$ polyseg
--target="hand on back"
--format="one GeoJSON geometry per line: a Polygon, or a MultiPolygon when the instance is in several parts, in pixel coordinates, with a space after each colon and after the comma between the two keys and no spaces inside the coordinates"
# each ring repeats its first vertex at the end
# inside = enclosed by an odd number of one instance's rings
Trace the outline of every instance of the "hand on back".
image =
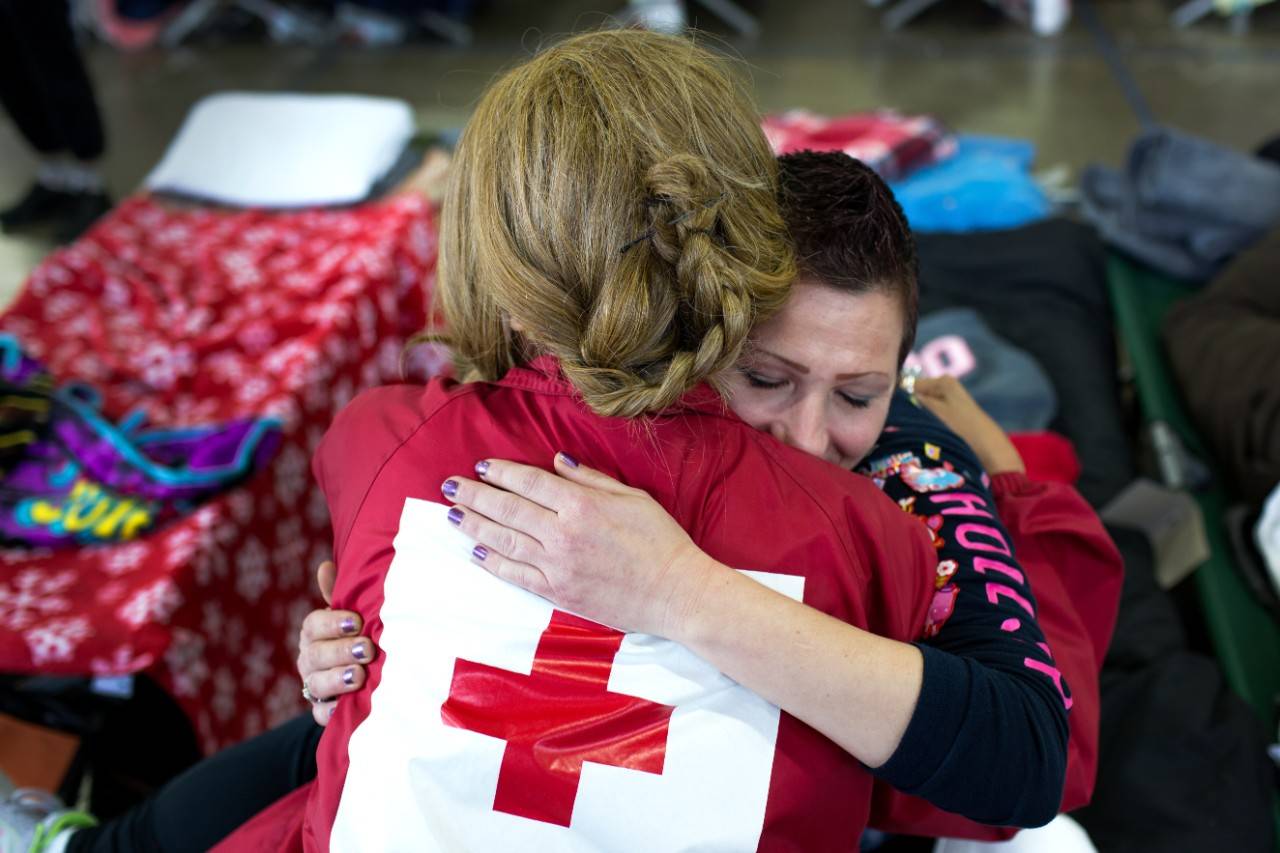
{"type": "MultiPolygon", "coordinates": [[[[312,714],[318,724],[327,725],[340,695],[359,689],[365,683],[365,667],[376,655],[376,648],[369,638],[360,636],[364,624],[357,613],[323,608],[313,611],[304,619],[300,632],[297,668],[302,681],[315,699],[312,704],[312,714]]],[[[330,603],[337,571],[333,562],[325,561],[317,567],[317,582],[326,604],[330,603]]]]}
{"type": "Polygon", "coordinates": [[[478,544],[473,559],[495,575],[546,598],[562,608],[619,629],[675,638],[719,564],[707,557],[663,507],[648,494],[557,454],[554,474],[536,467],[495,459],[477,463],[478,480],[453,476],[444,487],[445,496],[456,504],[448,517],[478,544]]]}

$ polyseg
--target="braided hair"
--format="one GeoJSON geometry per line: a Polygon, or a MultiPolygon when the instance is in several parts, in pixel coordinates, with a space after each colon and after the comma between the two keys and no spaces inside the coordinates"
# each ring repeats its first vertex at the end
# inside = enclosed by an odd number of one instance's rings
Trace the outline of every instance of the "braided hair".
{"type": "Polygon", "coordinates": [[[791,243],[777,205],[777,167],[744,88],[724,60],[688,40],[635,29],[581,34],[549,49],[502,76],[486,91],[460,140],[443,213],[437,290],[461,380],[493,380],[539,353],[553,354],[588,406],[602,415],[630,417],[661,411],[698,383],[713,381],[736,360],[752,326],[783,304],[795,271],[791,243]]]}

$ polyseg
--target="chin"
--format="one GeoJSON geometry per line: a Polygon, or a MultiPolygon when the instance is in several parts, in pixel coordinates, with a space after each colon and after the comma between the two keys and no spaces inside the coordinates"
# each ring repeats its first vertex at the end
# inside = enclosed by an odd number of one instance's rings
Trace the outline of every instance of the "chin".
{"type": "Polygon", "coordinates": [[[875,447],[874,443],[862,450],[855,456],[846,456],[842,457],[841,466],[850,470],[854,469],[867,460],[875,447]]]}

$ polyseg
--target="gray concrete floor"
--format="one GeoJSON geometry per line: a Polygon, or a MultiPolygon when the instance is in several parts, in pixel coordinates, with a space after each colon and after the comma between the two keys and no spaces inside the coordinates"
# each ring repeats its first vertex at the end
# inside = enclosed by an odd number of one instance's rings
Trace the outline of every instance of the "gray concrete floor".
{"type": "MultiPolygon", "coordinates": [[[[1039,147],[1039,167],[1065,164],[1075,171],[1090,161],[1118,162],[1139,126],[1132,100],[1144,102],[1156,119],[1241,148],[1252,148],[1280,127],[1280,3],[1257,11],[1250,34],[1236,38],[1219,18],[1207,19],[1188,31],[1174,30],[1167,19],[1175,0],[1076,0],[1076,14],[1066,33],[1044,40],[1008,23],[978,0],[947,0],[900,33],[885,34],[863,0],[759,0],[764,34],[752,43],[725,34],[724,44],[746,60],[763,110],[805,107],[830,114],[885,106],[934,114],[955,129],[1031,138],[1039,147]],[[1128,99],[1109,55],[1128,71],[1135,90],[1128,99]]],[[[459,126],[487,80],[547,37],[597,25],[623,1],[573,0],[516,3],[494,0],[476,24],[476,43],[467,49],[420,43],[385,50],[280,48],[266,44],[199,41],[178,51],[127,55],[97,44],[86,50],[110,138],[104,173],[117,197],[132,191],[157,159],[195,100],[224,89],[358,92],[402,97],[412,103],[425,130],[459,126]]],[[[52,247],[45,238],[0,235],[0,305],[6,304],[34,264],[52,247]]],[[[10,123],[0,117],[0,201],[24,191],[35,162],[10,123]]]]}

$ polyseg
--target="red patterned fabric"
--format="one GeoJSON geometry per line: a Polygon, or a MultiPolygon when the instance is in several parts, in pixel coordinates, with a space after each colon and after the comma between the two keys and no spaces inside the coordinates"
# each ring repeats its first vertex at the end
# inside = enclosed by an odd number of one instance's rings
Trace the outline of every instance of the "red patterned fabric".
{"type": "Polygon", "coordinates": [[[333,417],[358,391],[399,377],[403,342],[424,324],[436,253],[435,212],[414,195],[348,209],[289,213],[174,211],[142,195],[127,200],[77,243],[53,254],[38,267],[0,325],[48,367],[58,381],[85,380],[103,392],[103,411],[113,419],[141,406],[155,425],[181,426],[270,413],[284,421],[283,445],[269,466],[243,485],[137,542],[117,546],[49,551],[0,551],[0,671],[116,674],[146,671],[171,693],[191,718],[205,750],[213,752],[293,716],[304,708],[294,667],[298,625],[317,602],[312,571],[331,551],[332,539],[325,500],[310,480],[310,456],[333,417]]]}
{"type": "Polygon", "coordinates": [[[952,156],[957,150],[956,137],[931,116],[906,116],[889,110],[835,117],[828,117],[802,110],[794,110],[782,114],[767,116],[761,125],[775,153],[780,155],[808,149],[819,151],[841,151],[865,163],[888,181],[900,180],[918,169],[952,156]]]}

